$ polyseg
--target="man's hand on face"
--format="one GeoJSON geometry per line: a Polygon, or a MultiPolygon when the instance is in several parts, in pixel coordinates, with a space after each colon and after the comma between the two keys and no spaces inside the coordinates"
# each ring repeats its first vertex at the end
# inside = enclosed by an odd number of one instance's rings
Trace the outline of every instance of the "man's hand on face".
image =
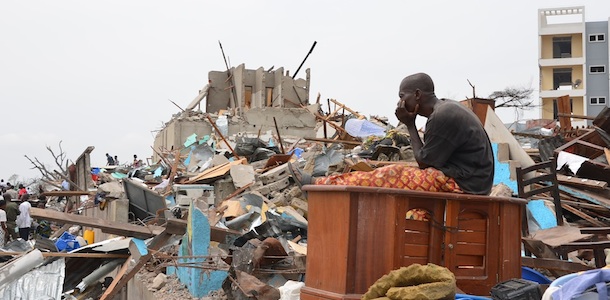
{"type": "Polygon", "coordinates": [[[395,111],[395,114],[399,121],[403,123],[408,126],[411,125],[415,124],[415,121],[419,107],[419,103],[415,105],[414,111],[408,111],[406,107],[405,102],[404,100],[400,100],[397,105],[397,107],[395,111]]]}

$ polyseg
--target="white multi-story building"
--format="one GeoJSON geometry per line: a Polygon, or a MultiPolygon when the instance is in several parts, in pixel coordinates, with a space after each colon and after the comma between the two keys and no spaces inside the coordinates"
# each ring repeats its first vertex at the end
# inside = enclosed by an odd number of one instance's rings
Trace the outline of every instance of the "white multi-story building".
{"type": "MultiPolygon", "coordinates": [[[[608,43],[609,21],[585,22],[585,6],[538,9],[539,26],[538,31],[539,40],[538,61],[540,74],[539,91],[541,110],[541,119],[557,119],[557,97],[569,95],[573,115],[597,116],[605,106],[609,106],[610,87],[609,66],[610,54],[608,43]]],[[[573,125],[585,125],[586,121],[576,118],[571,121],[573,125]]]]}

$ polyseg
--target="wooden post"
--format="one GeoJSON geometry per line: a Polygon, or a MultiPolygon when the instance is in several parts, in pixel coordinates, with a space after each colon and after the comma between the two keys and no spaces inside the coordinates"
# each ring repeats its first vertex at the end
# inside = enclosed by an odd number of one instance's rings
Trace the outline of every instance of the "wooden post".
{"type": "MultiPolygon", "coordinates": [[[[563,115],[572,113],[571,108],[569,95],[563,95],[565,96],[558,97],[557,100],[557,104],[558,112],[562,114],[563,115]]],[[[572,126],[570,117],[559,117],[560,127],[561,129],[565,130],[569,130],[572,126]]]]}
{"type": "Polygon", "coordinates": [[[208,114],[206,114],[206,117],[217,133],[222,139],[235,157],[236,159],[240,159],[240,158],[222,134],[219,129],[215,124],[208,114]]]}
{"type": "Polygon", "coordinates": [[[276,119],[277,118],[273,117],[275,128],[277,133],[280,146],[283,155],[285,153],[282,141],[279,130],[276,119]]]}

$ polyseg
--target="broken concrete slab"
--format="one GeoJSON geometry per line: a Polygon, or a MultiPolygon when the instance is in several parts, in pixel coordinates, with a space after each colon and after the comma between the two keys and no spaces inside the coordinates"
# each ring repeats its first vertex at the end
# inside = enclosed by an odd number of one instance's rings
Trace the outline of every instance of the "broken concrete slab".
{"type": "Polygon", "coordinates": [[[249,165],[235,165],[231,166],[230,173],[233,183],[236,188],[240,188],[255,182],[255,175],[254,168],[249,165]]]}

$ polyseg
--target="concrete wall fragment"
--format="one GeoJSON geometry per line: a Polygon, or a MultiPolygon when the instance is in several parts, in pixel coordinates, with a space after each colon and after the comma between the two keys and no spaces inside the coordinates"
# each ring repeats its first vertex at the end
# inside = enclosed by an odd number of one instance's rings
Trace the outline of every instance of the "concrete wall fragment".
{"type": "MultiPolygon", "coordinates": [[[[183,238],[178,252],[178,256],[201,256],[198,258],[178,258],[177,264],[186,264],[198,266],[210,266],[206,258],[202,256],[209,256],[210,238],[211,230],[209,222],[207,218],[202,211],[193,204],[190,205],[187,226],[187,231],[183,238]]],[[[167,267],[167,275],[176,274],[181,282],[186,285],[190,293],[195,297],[203,297],[207,295],[212,291],[220,289],[228,274],[226,270],[215,270],[211,267],[207,269],[196,267],[167,267]]]]}

